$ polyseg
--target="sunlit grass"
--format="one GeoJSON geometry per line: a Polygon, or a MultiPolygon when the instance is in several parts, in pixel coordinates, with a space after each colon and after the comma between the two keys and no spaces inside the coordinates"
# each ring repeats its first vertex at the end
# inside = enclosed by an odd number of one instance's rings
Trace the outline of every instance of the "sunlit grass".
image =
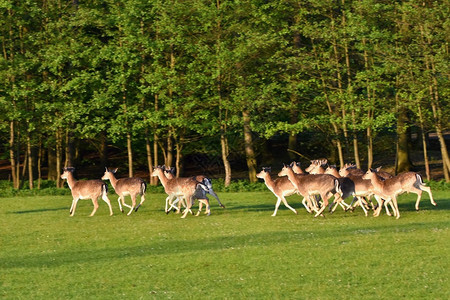
{"type": "Polygon", "coordinates": [[[220,298],[284,298],[317,299],[382,298],[447,299],[450,292],[449,282],[450,252],[450,193],[433,191],[438,207],[432,206],[425,194],[419,212],[414,211],[415,195],[402,195],[400,199],[401,218],[397,220],[384,214],[377,218],[365,217],[361,210],[345,213],[338,209],[335,214],[315,219],[303,209],[297,196],[288,197],[289,203],[300,211],[298,215],[281,206],[277,216],[271,218],[276,198],[269,192],[223,193],[219,195],[227,208],[222,210],[212,199],[212,215],[196,217],[189,215],[185,220],[174,214],[164,215],[164,194],[147,194],[147,200],[138,212],[128,217],[118,211],[116,196],[112,195],[114,216],[110,217],[105,203],[101,202],[95,217],[88,217],[92,209],[91,201],[80,201],[74,217],[69,217],[70,196],[63,196],[0,198],[1,245],[0,262],[0,296],[7,298],[51,298],[56,299],[79,298],[220,298]]]}

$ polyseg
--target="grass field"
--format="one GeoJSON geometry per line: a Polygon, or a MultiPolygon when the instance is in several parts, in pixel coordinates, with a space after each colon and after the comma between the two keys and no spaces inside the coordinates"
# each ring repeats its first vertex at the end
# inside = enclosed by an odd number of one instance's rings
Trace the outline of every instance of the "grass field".
{"type": "Polygon", "coordinates": [[[335,214],[315,219],[302,208],[297,196],[288,197],[289,203],[300,211],[297,216],[281,205],[277,217],[271,217],[276,198],[268,192],[220,193],[221,200],[228,207],[221,210],[213,199],[211,216],[189,217],[182,219],[176,214],[165,215],[163,210],[165,194],[147,194],[147,200],[137,213],[127,216],[119,212],[115,194],[111,195],[115,216],[109,217],[106,204],[102,201],[96,215],[88,218],[92,208],[91,201],[81,200],[74,217],[69,217],[70,196],[61,196],[0,198],[1,249],[0,254],[0,297],[7,299],[151,299],[155,298],[168,299],[200,298],[205,299],[277,298],[294,299],[398,299],[448,299],[450,295],[450,192],[434,191],[437,208],[430,204],[428,195],[424,195],[419,212],[414,211],[415,195],[401,195],[399,202],[401,217],[398,221],[384,213],[378,218],[364,217],[362,210],[345,213],[339,208],[335,214]]]}

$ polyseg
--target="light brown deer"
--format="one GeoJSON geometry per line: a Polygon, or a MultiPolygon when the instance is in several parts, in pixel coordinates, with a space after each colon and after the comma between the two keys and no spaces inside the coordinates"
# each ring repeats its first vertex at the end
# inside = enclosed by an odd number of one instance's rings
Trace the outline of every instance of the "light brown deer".
{"type": "Polygon", "coordinates": [[[110,180],[111,184],[115,191],[117,195],[119,195],[118,201],[120,210],[123,214],[124,211],[121,205],[131,208],[127,215],[130,215],[134,208],[136,212],[145,200],[145,193],[147,185],[143,179],[137,177],[127,178],[123,178],[117,179],[114,174],[117,172],[118,168],[112,169],[105,168],[105,172],[101,180],[110,180]],[[126,204],[124,200],[128,194],[131,198],[132,202],[131,206],[126,204]],[[136,198],[139,194],[141,196],[141,200],[138,206],[136,206],[136,198]]]}
{"type": "Polygon", "coordinates": [[[325,171],[328,165],[328,163],[327,159],[320,159],[316,160],[311,160],[311,164],[304,170],[310,174],[325,174],[325,171]]]}
{"type": "MultiPolygon", "coordinates": [[[[210,214],[210,205],[209,200],[206,196],[206,192],[202,185],[197,185],[196,191],[193,196],[193,200],[198,199],[199,203],[199,209],[196,216],[199,216],[201,212],[203,204],[206,206],[205,213],[208,217],[210,214]]],[[[186,208],[186,200],[181,196],[176,198],[176,200],[171,203],[168,209],[170,211],[173,207],[176,211],[176,213],[179,213],[182,205],[186,208]],[[178,203],[178,207],[174,205],[178,203]]],[[[164,175],[170,180],[175,178],[174,172],[174,168],[167,168],[163,165],[164,171],[164,175]]],[[[191,179],[201,182],[205,182],[203,181],[208,178],[203,176],[197,176],[191,179]]],[[[206,181],[209,182],[211,181],[206,181]]],[[[219,202],[221,205],[220,201],[219,202]]]]}
{"type": "Polygon", "coordinates": [[[302,170],[301,165],[301,163],[299,162],[295,162],[295,161],[291,163],[293,171],[295,172],[293,173],[300,174],[307,174],[302,170]]]}
{"type": "MultiPolygon", "coordinates": [[[[360,205],[364,212],[365,216],[368,216],[368,203],[366,199],[370,199],[373,194],[373,186],[370,180],[365,180],[358,176],[353,175],[348,172],[345,177],[342,177],[338,171],[336,166],[330,166],[326,169],[325,173],[335,176],[340,181],[341,187],[343,194],[342,198],[346,198],[350,196],[350,195],[354,197],[354,201],[350,205],[350,210],[355,208],[354,204],[356,203],[360,205]]],[[[335,205],[333,209],[334,210],[337,205],[335,205]]]]}
{"type": "Polygon", "coordinates": [[[308,198],[312,195],[318,194],[321,196],[323,203],[322,207],[319,209],[313,208],[316,212],[315,217],[321,215],[323,211],[329,204],[328,199],[334,195],[336,202],[341,201],[342,192],[338,180],[333,176],[325,174],[310,175],[296,176],[292,169],[292,166],[288,165],[284,165],[284,166],[277,176],[287,176],[293,185],[303,197],[308,198]]]}
{"type": "MultiPolygon", "coordinates": [[[[402,186],[401,182],[398,177],[394,177],[383,180],[382,178],[377,175],[376,169],[369,169],[361,178],[370,180],[374,188],[374,194],[383,200],[387,202],[392,202],[393,206],[394,215],[396,219],[400,218],[400,214],[398,209],[397,196],[402,193],[402,186]]],[[[374,216],[379,216],[382,208],[382,201],[377,199],[379,203],[379,205],[374,214],[374,216]]]]}
{"type": "MultiPolygon", "coordinates": [[[[287,177],[280,177],[274,180],[270,177],[271,168],[263,167],[261,172],[256,175],[257,178],[263,179],[266,185],[271,192],[277,197],[277,201],[275,207],[275,209],[272,216],[276,216],[279,207],[282,202],[288,208],[296,214],[298,214],[296,210],[289,205],[285,197],[298,193],[297,189],[292,184],[287,177]]],[[[306,196],[301,203],[304,205],[308,212],[310,211],[306,203],[306,196]]]]}
{"type": "Polygon", "coordinates": [[[426,186],[421,175],[417,173],[413,172],[406,172],[400,174],[396,176],[400,182],[402,187],[402,193],[405,192],[410,193],[414,193],[418,195],[415,205],[415,209],[419,211],[419,206],[421,198],[422,191],[426,191],[429,195],[431,204],[435,206],[437,205],[433,198],[430,187],[426,186]]]}
{"type": "Polygon", "coordinates": [[[111,204],[109,199],[107,195],[107,185],[103,181],[99,180],[87,180],[79,181],[75,180],[73,173],[75,169],[71,167],[63,168],[63,174],[61,175],[61,179],[66,179],[69,187],[71,191],[73,199],[72,204],[70,210],[70,216],[74,216],[78,200],[83,199],[91,199],[93,203],[94,208],[90,216],[94,215],[98,208],[98,198],[101,196],[103,200],[107,203],[110,211],[110,215],[113,215],[111,204]]]}
{"type": "Polygon", "coordinates": [[[198,185],[204,185],[197,181],[192,177],[186,178],[178,178],[168,179],[164,174],[164,167],[160,166],[156,166],[150,176],[158,177],[164,187],[165,191],[168,195],[166,199],[165,212],[167,213],[169,212],[168,207],[170,203],[172,208],[172,202],[175,198],[180,197],[186,199],[186,208],[181,218],[185,218],[189,211],[190,213],[193,202],[193,196],[195,192],[198,185]]]}
{"type": "MultiPolygon", "coordinates": [[[[336,205],[330,205],[330,212],[333,213],[339,204],[345,212],[350,209],[352,205],[348,205],[343,199],[348,197],[354,193],[354,184],[350,180],[341,178],[341,176],[336,176],[336,174],[328,174],[336,177],[339,181],[343,195],[342,200],[336,203],[336,205]]],[[[312,160],[310,166],[304,171],[308,171],[310,175],[311,174],[327,174],[326,171],[328,167],[328,163],[327,159],[321,159],[319,160],[312,160]]]]}

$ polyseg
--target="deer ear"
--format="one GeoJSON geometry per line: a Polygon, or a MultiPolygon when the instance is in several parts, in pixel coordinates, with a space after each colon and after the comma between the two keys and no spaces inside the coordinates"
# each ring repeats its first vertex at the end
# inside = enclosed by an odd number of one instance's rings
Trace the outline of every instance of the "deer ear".
{"type": "Polygon", "coordinates": [[[293,161],[290,165],[290,167],[293,167],[294,166],[294,162],[293,161]]]}
{"type": "Polygon", "coordinates": [[[380,166],[375,169],[378,173],[381,169],[382,167],[382,166],[380,166]]]}
{"type": "Polygon", "coordinates": [[[119,168],[116,168],[112,170],[112,173],[116,173],[118,169],[119,168]]]}

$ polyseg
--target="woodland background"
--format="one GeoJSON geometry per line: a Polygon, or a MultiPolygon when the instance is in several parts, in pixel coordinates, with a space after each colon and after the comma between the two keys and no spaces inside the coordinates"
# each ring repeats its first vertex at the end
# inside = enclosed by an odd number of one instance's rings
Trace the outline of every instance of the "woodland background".
{"type": "Polygon", "coordinates": [[[229,184],[232,178],[246,178],[253,182],[260,166],[279,166],[294,159],[303,161],[323,157],[339,166],[351,161],[363,169],[381,164],[392,166],[391,171],[419,170],[428,178],[449,180],[450,163],[448,154],[449,106],[449,73],[450,1],[336,0],[275,1],[171,0],[86,1],[76,0],[10,1],[0,0],[0,140],[1,178],[10,180],[15,188],[40,188],[41,179],[53,180],[60,187],[59,175],[63,166],[76,166],[79,177],[100,178],[105,166],[119,167],[123,176],[139,175],[156,184],[148,175],[153,166],[160,164],[176,167],[177,175],[208,174],[229,184]]]}

